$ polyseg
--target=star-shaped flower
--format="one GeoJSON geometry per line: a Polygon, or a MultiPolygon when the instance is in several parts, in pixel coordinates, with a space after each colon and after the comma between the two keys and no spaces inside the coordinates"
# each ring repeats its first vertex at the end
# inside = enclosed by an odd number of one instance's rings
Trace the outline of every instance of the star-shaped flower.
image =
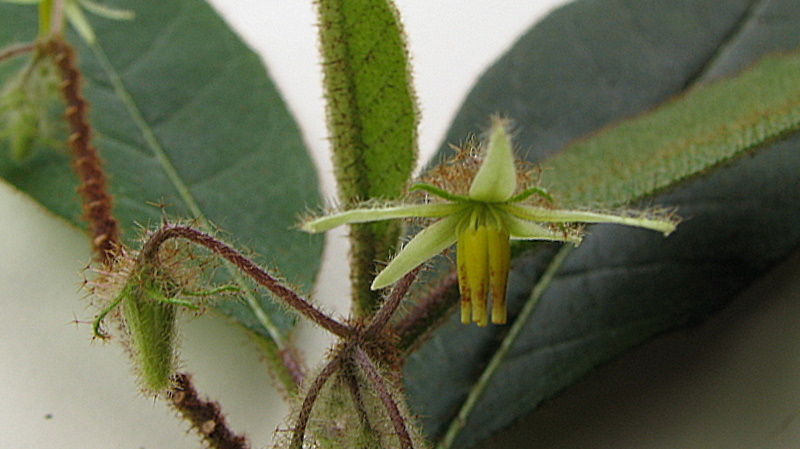
{"type": "Polygon", "coordinates": [[[506,121],[494,118],[485,149],[476,148],[478,154],[467,154],[463,152],[431,177],[432,184],[416,184],[412,189],[427,192],[444,201],[359,208],[335,213],[308,221],[301,226],[303,230],[314,233],[321,232],[346,224],[402,218],[429,218],[437,220],[417,234],[374,279],[372,289],[379,289],[394,283],[417,266],[456,243],[456,260],[461,301],[461,321],[466,324],[472,321],[483,327],[489,322],[487,306],[491,296],[491,321],[496,324],[506,323],[505,299],[510,260],[510,239],[564,241],[578,244],[582,239],[581,223],[614,223],[660,231],[667,235],[675,229],[677,221],[674,217],[642,214],[636,215],[617,215],[578,210],[554,209],[545,190],[531,184],[530,175],[517,169],[506,121]],[[464,177],[468,177],[467,192],[458,192],[464,177]]]}

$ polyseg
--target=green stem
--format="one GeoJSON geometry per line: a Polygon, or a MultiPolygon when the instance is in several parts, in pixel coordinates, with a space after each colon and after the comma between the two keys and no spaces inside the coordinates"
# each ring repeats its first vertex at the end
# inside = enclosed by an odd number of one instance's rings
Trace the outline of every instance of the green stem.
{"type": "Polygon", "coordinates": [[[566,258],[571,252],[573,248],[570,244],[562,248],[553,259],[532,291],[527,301],[494,355],[469,393],[458,413],[449,426],[444,436],[437,445],[435,449],[447,449],[451,448],[455,440],[466,424],[469,416],[474,409],[482,395],[488,386],[490,381],[505,359],[513,345],[529,320],[539,300],[550,284],[566,258]]]}
{"type": "Polygon", "coordinates": [[[120,294],[107,306],[97,315],[93,322],[93,335],[101,339],[105,339],[108,338],[108,334],[102,329],[102,324],[106,316],[120,304],[124,297],[124,295],[120,294]]]}
{"type": "Polygon", "coordinates": [[[52,24],[52,16],[53,4],[52,0],[42,0],[38,6],[38,39],[43,40],[47,39],[50,35],[52,24]]]}
{"type": "Polygon", "coordinates": [[[470,198],[467,196],[458,195],[450,193],[445,190],[429,184],[423,183],[417,183],[413,185],[409,189],[413,191],[418,190],[424,191],[444,199],[451,202],[463,202],[470,201],[470,198]]]}

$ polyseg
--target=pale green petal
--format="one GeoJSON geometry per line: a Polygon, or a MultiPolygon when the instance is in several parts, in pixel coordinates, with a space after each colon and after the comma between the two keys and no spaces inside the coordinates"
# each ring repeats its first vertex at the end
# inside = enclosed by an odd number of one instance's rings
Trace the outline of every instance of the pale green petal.
{"type": "Polygon", "coordinates": [[[460,213],[448,216],[424,229],[419,233],[407,244],[403,248],[378,276],[374,280],[371,287],[373,290],[385,287],[397,281],[420,264],[433,257],[456,242],[457,238],[457,226],[464,214],[460,213]]]}
{"type": "Polygon", "coordinates": [[[135,18],[135,12],[131,10],[127,10],[114,8],[88,0],[79,0],[80,4],[88,11],[98,16],[113,20],[131,20],[135,18]]]}
{"type": "Polygon", "coordinates": [[[514,216],[505,216],[504,219],[506,227],[511,239],[516,240],[536,240],[559,241],[572,242],[578,244],[581,240],[580,236],[573,232],[557,231],[539,224],[535,222],[518,218],[514,216]]]}
{"type": "Polygon", "coordinates": [[[470,187],[469,198],[479,201],[494,202],[502,202],[508,200],[513,194],[516,188],[516,169],[512,146],[504,121],[496,118],[493,122],[485,157],[481,166],[475,176],[470,187]]]}
{"type": "Polygon", "coordinates": [[[82,11],[76,2],[72,1],[66,1],[64,7],[64,13],[70,24],[87,44],[92,45],[96,42],[96,37],[92,28],[82,11]]]}
{"type": "Polygon", "coordinates": [[[313,233],[323,232],[345,224],[369,222],[400,218],[419,217],[434,218],[441,217],[455,213],[464,208],[464,204],[440,203],[434,204],[408,205],[354,209],[335,213],[311,220],[302,224],[301,229],[306,232],[313,233]]]}
{"type": "Polygon", "coordinates": [[[661,232],[668,235],[675,230],[677,223],[676,219],[669,217],[665,217],[661,219],[649,218],[645,216],[623,216],[575,210],[566,210],[508,204],[496,206],[518,218],[539,222],[562,223],[611,223],[644,228],[661,232]]]}

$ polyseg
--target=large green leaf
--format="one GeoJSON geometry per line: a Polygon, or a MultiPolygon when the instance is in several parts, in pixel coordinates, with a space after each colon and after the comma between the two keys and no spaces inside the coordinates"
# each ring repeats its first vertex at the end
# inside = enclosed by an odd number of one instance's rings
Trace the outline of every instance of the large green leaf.
{"type": "MultiPolygon", "coordinates": [[[[76,45],[97,146],[109,174],[116,214],[128,243],[140,233],[136,225],[158,225],[162,211],[152,203],[164,203],[168,214],[182,218],[207,220],[246,244],[262,263],[278,269],[293,284],[309,287],[313,283],[320,259],[322,239],[292,230],[298,215],[319,203],[316,174],[296,125],[255,53],[246,47],[209,6],[201,0],[125,0],[109,5],[132,10],[137,14],[133,21],[115,21],[89,16],[97,34],[97,45],[89,46],[71,32],[68,40],[76,45]]],[[[39,146],[30,158],[20,163],[10,161],[5,141],[0,148],[0,176],[57,214],[83,227],[75,181],[65,149],[39,146]]],[[[294,320],[265,296],[239,302],[229,301],[217,305],[222,312],[262,337],[281,339],[294,320]]],[[[36,32],[36,7],[0,4],[0,45],[32,39],[36,32]]],[[[14,65],[10,64],[0,74],[7,78],[14,65]]]]}
{"type": "MultiPolygon", "coordinates": [[[[583,244],[566,258],[517,336],[466,419],[455,440],[455,448],[473,445],[524,415],[602,363],[660,333],[701,320],[725,305],[732,296],[800,244],[800,205],[792,198],[800,192],[798,138],[790,137],[702,177],[690,181],[646,203],[678,207],[679,214],[688,218],[668,240],[648,232],[611,226],[595,226],[583,244]]],[[[563,7],[530,30],[499,62],[490,68],[467,99],[447,138],[456,143],[494,112],[506,113],[519,124],[518,144],[531,161],[541,162],[575,139],[589,139],[565,150],[593,142],[592,134],[614,122],[649,110],[691,87],[738,71],[771,51],[793,49],[800,44],[799,4],[788,1],[584,1],[563,7]]],[[[408,393],[431,438],[438,439],[445,433],[491,357],[505,337],[508,328],[479,329],[461,326],[453,319],[411,358],[406,366],[408,393]]],[[[551,250],[528,253],[515,261],[508,301],[513,315],[519,312],[555,252],[551,250]]],[[[585,185],[563,186],[572,201],[599,201],[601,197],[574,195],[593,186],[584,180],[585,185]]],[[[556,179],[560,173],[556,162],[544,179],[556,179]]]]}

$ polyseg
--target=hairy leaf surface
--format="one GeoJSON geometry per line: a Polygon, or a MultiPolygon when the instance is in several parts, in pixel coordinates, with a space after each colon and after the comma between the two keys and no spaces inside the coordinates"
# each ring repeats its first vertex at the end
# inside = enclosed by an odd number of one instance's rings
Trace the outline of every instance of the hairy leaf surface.
{"type": "MultiPolygon", "coordinates": [[[[369,199],[395,199],[400,196],[415,165],[417,150],[417,120],[416,98],[413,90],[404,35],[398,14],[391,0],[317,0],[320,24],[319,31],[323,61],[324,85],[327,104],[327,118],[340,201],[347,207],[369,199]]],[[[376,263],[386,260],[394,249],[399,233],[397,223],[354,224],[351,228],[352,275],[355,313],[359,315],[371,313],[381,300],[380,294],[369,289],[376,271],[376,263]]]]}

